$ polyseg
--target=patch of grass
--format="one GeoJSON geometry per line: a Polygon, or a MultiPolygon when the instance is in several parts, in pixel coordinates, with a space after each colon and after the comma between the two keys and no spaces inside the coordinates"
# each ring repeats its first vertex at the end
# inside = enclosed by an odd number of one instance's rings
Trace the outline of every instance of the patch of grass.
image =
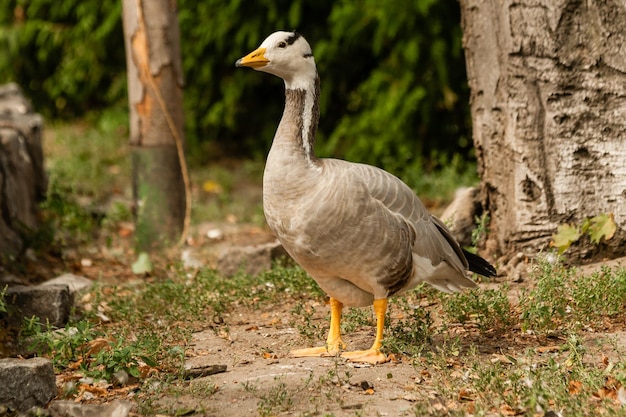
{"type": "Polygon", "coordinates": [[[508,285],[504,285],[496,289],[476,289],[457,294],[448,295],[442,298],[442,306],[444,311],[451,321],[463,324],[468,323],[475,323],[481,332],[502,332],[508,330],[511,325],[515,321],[513,309],[508,299],[507,294],[509,289],[508,285]]]}
{"type": "Polygon", "coordinates": [[[375,323],[373,319],[372,308],[350,308],[342,314],[341,329],[342,333],[350,333],[355,331],[364,327],[368,327],[375,326],[375,323]]]}
{"type": "Polygon", "coordinates": [[[257,410],[260,417],[267,417],[274,416],[281,412],[287,412],[292,408],[294,401],[294,397],[300,390],[291,391],[285,382],[276,376],[272,385],[266,386],[262,389],[255,384],[249,381],[244,382],[243,387],[246,392],[250,393],[259,399],[257,406],[257,410]]]}
{"type": "Polygon", "coordinates": [[[609,269],[605,268],[598,272],[588,276],[582,276],[576,268],[568,268],[559,263],[553,263],[543,260],[536,265],[532,278],[535,283],[533,288],[523,293],[520,298],[521,324],[523,330],[531,330],[537,332],[548,332],[558,330],[567,330],[598,325],[601,318],[610,319],[623,314],[626,303],[626,269],[622,268],[609,269]]]}
{"type": "Polygon", "coordinates": [[[5,313],[9,310],[7,310],[7,305],[5,300],[5,296],[8,288],[8,285],[5,285],[4,287],[0,289],[0,313],[5,313]]]}
{"type": "MultiPolygon", "coordinates": [[[[415,406],[415,415],[518,415],[566,415],[571,416],[598,415],[620,415],[622,407],[616,396],[622,385],[623,370],[618,371],[615,367],[593,365],[597,358],[593,358],[578,335],[572,333],[563,339],[560,349],[542,353],[533,349],[517,350],[508,355],[499,355],[488,360],[472,348],[459,354],[458,345],[443,346],[428,360],[429,368],[422,374],[428,387],[428,400],[420,402],[415,406]]],[[[622,366],[626,363],[621,360],[618,366],[622,366]]]]}
{"type": "Polygon", "coordinates": [[[55,123],[45,129],[43,143],[50,183],[72,191],[74,195],[87,197],[100,202],[112,193],[130,193],[130,158],[128,158],[128,112],[124,107],[108,109],[101,113],[86,118],[83,122],[70,124],[55,123]]]}
{"type": "Polygon", "coordinates": [[[554,263],[543,260],[536,264],[531,279],[536,284],[530,291],[524,292],[520,298],[521,322],[522,330],[545,331],[555,329],[560,326],[568,311],[569,298],[567,293],[566,284],[572,281],[573,271],[558,263],[554,263]]]}
{"type": "Polygon", "coordinates": [[[303,301],[297,301],[291,311],[291,315],[295,318],[290,321],[290,326],[295,326],[301,336],[309,343],[314,343],[318,340],[323,339],[324,335],[329,330],[326,328],[329,322],[325,321],[323,325],[319,325],[312,322],[316,311],[315,307],[303,301]]]}
{"type": "Polygon", "coordinates": [[[36,318],[25,320],[22,330],[22,337],[30,341],[30,348],[42,355],[50,357],[56,370],[60,372],[71,367],[79,370],[85,376],[112,381],[112,375],[119,371],[123,371],[134,377],[142,377],[142,371],[147,372],[157,366],[157,361],[163,359],[161,342],[159,338],[153,337],[148,337],[140,331],[135,340],[129,342],[127,335],[117,331],[110,332],[86,319],[66,325],[64,329],[55,329],[47,325],[42,325],[36,318]]]}
{"type": "Polygon", "coordinates": [[[419,357],[431,340],[433,320],[430,315],[430,311],[418,305],[411,305],[409,297],[398,297],[392,301],[400,312],[398,317],[391,320],[386,320],[386,336],[383,340],[383,349],[389,353],[400,352],[410,357],[419,357]]]}

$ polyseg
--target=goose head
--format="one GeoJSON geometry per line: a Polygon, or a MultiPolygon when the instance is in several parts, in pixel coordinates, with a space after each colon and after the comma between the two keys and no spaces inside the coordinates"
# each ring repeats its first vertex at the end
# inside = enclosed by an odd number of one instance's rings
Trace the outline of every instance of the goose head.
{"type": "Polygon", "coordinates": [[[250,67],[258,71],[270,73],[283,79],[287,89],[307,89],[315,80],[317,76],[317,71],[311,48],[308,42],[297,32],[278,31],[267,37],[258,48],[235,62],[237,67],[250,67]]]}

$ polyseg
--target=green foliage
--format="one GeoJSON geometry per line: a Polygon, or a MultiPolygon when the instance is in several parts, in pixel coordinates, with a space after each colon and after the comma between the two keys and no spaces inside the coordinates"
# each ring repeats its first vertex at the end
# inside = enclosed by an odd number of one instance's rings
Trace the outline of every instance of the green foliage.
{"type": "MultiPolygon", "coordinates": [[[[278,29],[298,29],[313,45],[322,81],[320,141],[319,153],[379,165],[409,180],[414,187],[425,172],[450,164],[450,154],[461,153],[463,162],[470,154],[468,92],[462,51],[459,6],[455,0],[418,0],[411,2],[377,2],[373,0],[354,0],[309,2],[280,0],[255,2],[206,0],[201,2],[180,0],[178,4],[182,57],[186,88],[184,94],[187,139],[192,158],[199,161],[222,155],[260,156],[265,154],[274,133],[282,108],[282,82],[276,78],[234,68],[234,61],[253,49],[269,34],[278,29]]],[[[125,61],[120,0],[10,0],[0,10],[0,23],[7,29],[0,32],[0,82],[16,80],[33,99],[37,110],[49,116],[73,116],[114,104],[125,103],[125,61]]]]}
{"type": "Polygon", "coordinates": [[[8,288],[8,285],[6,285],[1,289],[0,290],[0,313],[6,313],[7,311],[7,305],[5,300],[5,296],[8,288]]]}
{"type": "Polygon", "coordinates": [[[121,15],[121,2],[116,0],[83,1],[79,0],[39,0],[35,1],[17,0],[7,0],[0,9],[0,24],[3,28],[0,35],[0,82],[11,80],[18,82],[28,93],[35,102],[37,110],[48,116],[67,116],[108,105],[125,98],[124,49],[121,15]]]}
{"type": "Polygon", "coordinates": [[[60,186],[57,182],[52,182],[49,187],[47,199],[41,206],[43,213],[44,223],[37,235],[33,237],[33,246],[36,248],[44,248],[52,242],[55,242],[63,246],[73,242],[83,243],[89,241],[95,234],[99,225],[100,218],[80,204],[75,197],[71,189],[60,186]]]}
{"type": "Polygon", "coordinates": [[[454,322],[462,323],[475,322],[481,332],[493,331],[498,332],[506,331],[514,321],[513,312],[512,308],[507,296],[509,288],[505,285],[497,289],[490,289],[466,291],[466,292],[444,297],[442,301],[443,308],[447,316],[454,322]]]}
{"type": "Polygon", "coordinates": [[[626,270],[622,268],[609,269],[605,268],[588,276],[581,276],[578,270],[574,268],[567,268],[559,263],[553,263],[543,260],[537,264],[533,273],[533,279],[535,286],[530,290],[522,293],[519,304],[521,325],[523,330],[530,330],[538,332],[548,332],[561,329],[575,329],[579,327],[595,326],[599,324],[597,320],[603,317],[611,318],[622,314],[626,305],[626,270]]]}
{"type": "Polygon", "coordinates": [[[604,213],[593,217],[584,219],[580,227],[575,225],[569,224],[559,225],[557,229],[557,233],[552,236],[551,246],[556,247],[560,255],[564,252],[574,243],[578,241],[584,234],[588,235],[592,244],[598,245],[603,240],[610,240],[615,234],[617,227],[612,213],[604,213]]]}
{"type": "Polygon", "coordinates": [[[386,321],[386,336],[383,340],[383,347],[390,352],[401,352],[409,356],[414,357],[420,356],[431,340],[433,320],[430,315],[430,312],[426,309],[410,304],[407,298],[402,297],[393,300],[394,304],[398,305],[402,314],[401,318],[386,321]]]}

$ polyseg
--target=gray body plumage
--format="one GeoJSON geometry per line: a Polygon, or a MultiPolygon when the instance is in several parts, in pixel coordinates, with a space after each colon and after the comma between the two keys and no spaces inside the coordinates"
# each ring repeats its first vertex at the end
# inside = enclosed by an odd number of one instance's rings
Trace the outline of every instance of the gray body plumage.
{"type": "Polygon", "coordinates": [[[396,177],[376,167],[333,159],[319,159],[314,156],[313,145],[319,114],[318,106],[319,80],[316,76],[308,88],[287,88],[284,112],[267,159],[263,183],[264,210],[267,222],[289,254],[314,278],[325,292],[347,306],[368,306],[376,299],[381,299],[413,288],[424,281],[443,291],[452,292],[474,287],[475,283],[467,277],[467,262],[460,248],[442,222],[430,215],[413,191],[396,177]]]}

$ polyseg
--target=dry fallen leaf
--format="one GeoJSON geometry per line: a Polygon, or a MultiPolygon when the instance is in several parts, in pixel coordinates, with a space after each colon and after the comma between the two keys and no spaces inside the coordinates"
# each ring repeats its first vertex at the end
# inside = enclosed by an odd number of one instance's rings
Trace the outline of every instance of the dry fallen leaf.
{"type": "Polygon", "coordinates": [[[387,357],[388,362],[395,363],[400,363],[401,361],[400,357],[393,353],[390,353],[387,357]]]}
{"type": "Polygon", "coordinates": [[[278,359],[278,356],[276,354],[268,352],[264,352],[262,355],[263,358],[266,359],[278,359]]]}
{"type": "Polygon", "coordinates": [[[570,395],[575,395],[580,393],[582,389],[582,381],[570,380],[568,386],[568,391],[570,395]]]}
{"type": "Polygon", "coordinates": [[[537,348],[537,352],[542,353],[548,353],[561,351],[559,346],[553,346],[555,345],[551,346],[547,346],[539,347],[537,348]]]}
{"type": "Polygon", "coordinates": [[[502,415],[507,416],[512,416],[523,415],[524,411],[519,409],[515,409],[506,404],[505,404],[500,407],[500,411],[502,415]]]}
{"type": "Polygon", "coordinates": [[[87,356],[91,357],[96,355],[103,350],[110,347],[110,340],[103,338],[98,338],[93,340],[88,343],[89,349],[87,353],[87,356]]]}
{"type": "Polygon", "coordinates": [[[458,397],[460,401],[467,402],[474,401],[473,394],[471,391],[464,389],[460,389],[459,392],[458,397]]]}

